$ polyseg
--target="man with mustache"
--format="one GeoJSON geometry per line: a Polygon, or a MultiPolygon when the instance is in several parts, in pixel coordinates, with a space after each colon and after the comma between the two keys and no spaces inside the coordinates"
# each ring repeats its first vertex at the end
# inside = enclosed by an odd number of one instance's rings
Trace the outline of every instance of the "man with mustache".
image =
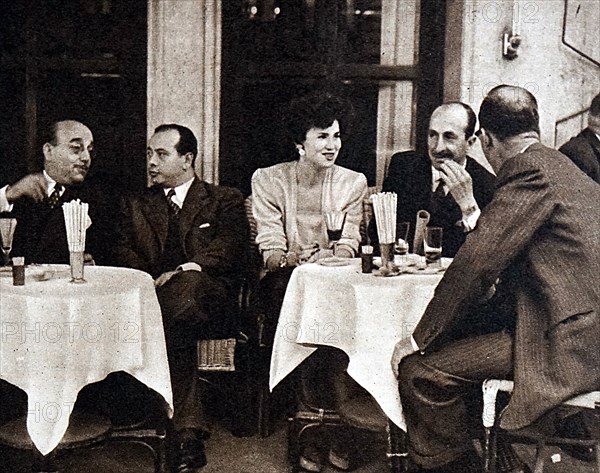
{"type": "MultiPolygon", "coordinates": [[[[383,186],[383,192],[394,192],[398,195],[397,222],[410,222],[409,243],[413,241],[416,217],[419,210],[427,210],[431,215],[429,225],[443,228],[443,256],[453,257],[464,242],[468,231],[475,227],[480,211],[492,200],[495,177],[468,155],[476,138],[474,134],[476,122],[476,117],[470,106],[460,102],[449,102],[438,107],[431,115],[428,132],[428,159],[411,151],[397,153],[392,157],[383,186]]],[[[371,226],[371,236],[376,240],[375,226],[371,226]]]]}
{"type": "Polygon", "coordinates": [[[62,207],[62,203],[77,199],[89,203],[89,212],[92,224],[86,235],[86,258],[102,264],[109,261],[108,246],[111,240],[107,226],[101,223],[109,214],[105,207],[108,199],[103,198],[99,190],[83,184],[91,165],[93,148],[93,135],[89,128],[80,122],[72,120],[62,120],[52,124],[44,138],[43,152],[44,160],[42,172],[28,174],[12,185],[8,185],[0,189],[0,213],[8,213],[7,217],[17,218],[17,226],[14,234],[12,255],[25,257],[27,263],[69,263],[69,253],[62,207]]]}

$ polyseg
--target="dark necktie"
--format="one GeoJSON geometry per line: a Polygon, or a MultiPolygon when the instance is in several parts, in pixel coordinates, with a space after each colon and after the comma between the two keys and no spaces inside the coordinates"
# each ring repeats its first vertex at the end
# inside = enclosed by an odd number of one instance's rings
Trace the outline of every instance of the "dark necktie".
{"type": "Polygon", "coordinates": [[[442,181],[439,181],[435,191],[434,192],[435,198],[440,199],[446,197],[446,195],[443,183],[442,181]]]}
{"type": "Polygon", "coordinates": [[[170,189],[167,194],[167,200],[169,207],[170,212],[174,215],[177,215],[181,209],[180,208],[173,200],[174,195],[175,197],[175,193],[174,189],[170,189]]]}
{"type": "Polygon", "coordinates": [[[60,200],[62,192],[63,192],[64,188],[65,187],[60,184],[56,184],[53,191],[50,195],[46,200],[46,201],[51,208],[53,208],[57,206],[60,200]]]}

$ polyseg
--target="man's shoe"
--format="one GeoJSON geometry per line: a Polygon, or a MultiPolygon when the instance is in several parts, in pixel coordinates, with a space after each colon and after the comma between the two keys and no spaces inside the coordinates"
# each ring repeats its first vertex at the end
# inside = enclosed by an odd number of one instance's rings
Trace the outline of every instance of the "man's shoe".
{"type": "MultiPolygon", "coordinates": [[[[555,436],[568,439],[581,440],[586,440],[591,439],[591,435],[584,422],[581,412],[564,418],[560,421],[556,429],[555,436]]],[[[584,462],[595,462],[596,456],[593,447],[581,445],[561,445],[561,449],[570,456],[584,462]]]]}
{"type": "Polygon", "coordinates": [[[204,467],[207,463],[204,446],[203,439],[206,436],[200,432],[189,433],[190,429],[186,429],[186,433],[180,436],[177,453],[178,457],[177,473],[191,473],[200,468],[204,467]]]}
{"type": "Polygon", "coordinates": [[[320,451],[313,445],[308,445],[304,450],[301,455],[299,461],[300,467],[305,471],[319,473],[324,467],[320,451]]]}
{"type": "Polygon", "coordinates": [[[336,451],[332,448],[329,452],[328,458],[329,464],[338,469],[344,471],[348,471],[351,469],[351,465],[349,453],[346,451],[336,451]]]}
{"type": "Polygon", "coordinates": [[[448,464],[435,468],[427,469],[425,468],[417,469],[415,473],[481,473],[483,470],[483,466],[479,457],[475,451],[464,453],[464,454],[456,460],[448,464]]]}
{"type": "Polygon", "coordinates": [[[530,467],[520,459],[511,444],[499,441],[498,445],[496,461],[496,473],[532,473],[530,467]]]}

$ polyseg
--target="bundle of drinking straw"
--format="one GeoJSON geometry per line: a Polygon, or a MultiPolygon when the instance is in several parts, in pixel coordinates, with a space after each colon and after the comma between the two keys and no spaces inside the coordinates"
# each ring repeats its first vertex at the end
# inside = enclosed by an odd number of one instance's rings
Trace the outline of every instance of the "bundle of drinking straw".
{"type": "Polygon", "coordinates": [[[373,209],[376,221],[377,230],[380,244],[387,244],[394,243],[395,239],[396,227],[397,203],[397,195],[394,193],[383,192],[385,193],[377,193],[372,195],[371,198],[373,205],[373,209]]]}
{"type": "Polygon", "coordinates": [[[88,215],[88,204],[81,202],[77,199],[62,205],[68,241],[69,251],[73,252],[84,251],[85,249],[85,245],[86,229],[91,225],[91,221],[88,215]]]}

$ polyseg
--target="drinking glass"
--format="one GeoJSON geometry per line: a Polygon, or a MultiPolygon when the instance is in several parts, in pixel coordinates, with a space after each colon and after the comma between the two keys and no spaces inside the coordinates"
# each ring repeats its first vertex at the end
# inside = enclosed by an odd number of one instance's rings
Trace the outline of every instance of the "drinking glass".
{"type": "Polygon", "coordinates": [[[84,251],[74,251],[70,250],[70,259],[71,281],[69,282],[76,283],[82,283],[86,282],[84,278],[84,251]]]}
{"type": "Polygon", "coordinates": [[[426,262],[428,266],[432,266],[441,267],[442,241],[442,236],[443,232],[441,227],[426,227],[425,232],[424,247],[426,262]]]}
{"type": "Polygon", "coordinates": [[[346,213],[339,211],[330,211],[325,213],[325,220],[327,231],[329,241],[332,248],[336,246],[334,245],[341,239],[343,228],[345,221],[346,213]]]}
{"type": "Polygon", "coordinates": [[[396,237],[395,254],[400,255],[402,263],[406,262],[406,256],[408,253],[409,248],[408,241],[408,231],[410,226],[409,222],[401,222],[397,224],[396,237]]]}
{"type": "Polygon", "coordinates": [[[8,267],[10,260],[10,252],[12,251],[12,247],[14,232],[17,224],[17,220],[13,218],[0,218],[0,234],[2,245],[2,250],[4,257],[4,265],[8,267]]]}

